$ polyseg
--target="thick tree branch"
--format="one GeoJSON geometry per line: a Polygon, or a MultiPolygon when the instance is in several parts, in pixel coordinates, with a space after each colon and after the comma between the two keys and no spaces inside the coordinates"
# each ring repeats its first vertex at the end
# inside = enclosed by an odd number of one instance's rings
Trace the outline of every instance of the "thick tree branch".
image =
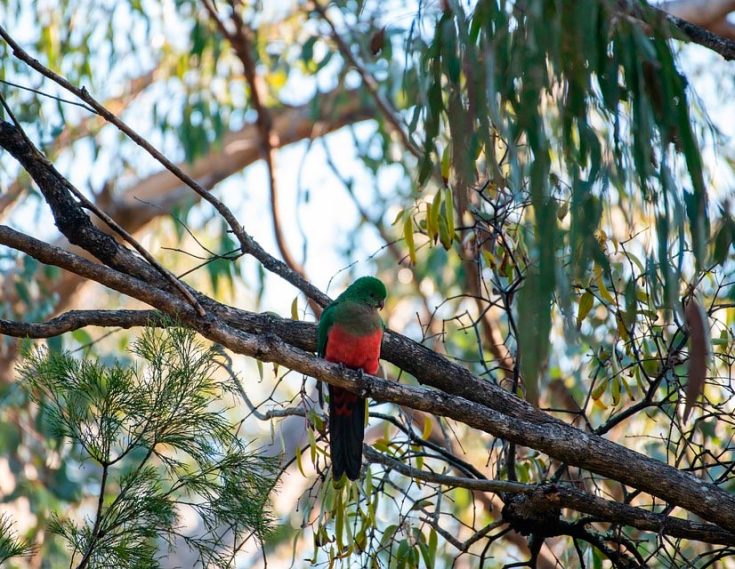
{"type": "MultiPolygon", "coordinates": [[[[4,225],[0,225],[0,244],[22,252],[45,264],[59,267],[87,279],[97,282],[114,290],[161,309],[167,314],[176,317],[177,313],[193,312],[193,308],[178,298],[128,274],[116,270],[107,266],[95,263],[75,254],[24,234],[4,225]]],[[[138,325],[133,315],[116,316],[120,326],[124,326],[123,320],[132,318],[136,323],[130,323],[128,327],[138,325]]],[[[59,330],[68,331],[78,328],[62,321],[61,325],[55,322],[54,326],[60,326],[59,330]]],[[[89,323],[93,324],[93,319],[89,318],[89,323]]]]}
{"type": "MultiPolygon", "coordinates": [[[[81,222],[86,226],[92,222],[88,217],[68,206],[62,196],[58,196],[53,192],[46,192],[51,187],[57,185],[73,195],[84,208],[92,212],[111,229],[128,243],[175,289],[203,316],[203,310],[189,290],[171,273],[159,264],[148,251],[144,248],[112,218],[99,208],[57,172],[52,164],[48,163],[48,174],[54,177],[58,181],[39,186],[49,204],[55,205],[67,214],[72,213],[71,218],[76,222],[81,222]]],[[[20,125],[16,122],[15,129],[10,130],[11,125],[7,123],[0,123],[0,137],[3,145],[29,172],[36,167],[37,162],[45,162],[46,158],[40,152],[21,129],[20,125]]],[[[75,232],[65,232],[68,238],[72,235],[76,236],[75,232]]],[[[11,111],[6,107],[7,112],[12,115],[11,111]]],[[[100,240],[104,240],[103,236],[99,234],[100,240]]],[[[88,227],[91,233],[96,231],[88,227]]],[[[72,226],[65,225],[69,230],[72,226]]],[[[3,98],[2,103],[6,105],[3,98]]]]}
{"type": "Polygon", "coordinates": [[[735,531],[735,499],[729,493],[634,451],[578,430],[560,422],[548,422],[542,425],[523,422],[464,398],[430,389],[397,384],[343,369],[288,344],[276,335],[252,335],[218,326],[202,334],[240,353],[253,356],[262,361],[272,361],[372,399],[406,405],[416,409],[451,418],[501,438],[540,450],[560,460],[615,479],[690,510],[729,531],[735,531]]]}
{"type": "Polygon", "coordinates": [[[725,59],[729,61],[735,60],[735,40],[727,39],[700,26],[678,17],[670,14],[665,14],[666,19],[685,34],[691,41],[709,49],[719,54],[725,59]]]}
{"type": "MultiPolygon", "coordinates": [[[[728,530],[734,513],[726,503],[733,500],[730,495],[673,468],[610,442],[579,431],[562,423],[538,425],[518,421],[472,401],[422,387],[411,387],[360,374],[325,361],[286,343],[278,335],[276,324],[307,330],[314,344],[314,325],[283,320],[270,315],[249,314],[252,323],[259,322],[258,330],[251,327],[250,333],[234,328],[222,319],[213,318],[201,319],[186,305],[163,293],[157,292],[146,296],[151,301],[164,303],[166,312],[178,309],[175,315],[205,336],[237,352],[265,361],[272,361],[357,393],[361,396],[408,406],[412,408],[455,419],[499,437],[541,450],[554,457],[616,479],[697,513],[728,530]]],[[[60,250],[52,251],[52,247],[0,226],[0,242],[39,255],[39,260],[46,262],[50,255],[65,254],[62,259],[67,267],[74,267],[98,278],[128,294],[141,292],[125,278],[121,279],[110,269],[98,266],[60,250]]],[[[585,504],[580,496],[570,496],[579,501],[578,508],[594,508],[595,504],[585,504]]],[[[140,320],[140,314],[130,313],[127,318],[140,320]]],[[[124,318],[118,318],[115,325],[120,325],[124,318]]],[[[651,519],[646,522],[652,524],[657,520],[651,519]]],[[[458,367],[446,362],[452,368],[458,367]]]]}
{"type": "Polygon", "coordinates": [[[516,482],[496,480],[485,480],[445,475],[418,469],[403,463],[366,445],[363,452],[369,461],[381,464],[412,478],[451,487],[459,487],[481,492],[533,494],[538,495],[560,507],[567,508],[593,516],[597,520],[609,523],[631,526],[644,531],[651,531],[679,538],[692,539],[714,544],[735,545],[735,534],[724,531],[716,525],[699,523],[654,513],[639,508],[600,498],[566,484],[524,484],[516,482]]]}
{"type": "Polygon", "coordinates": [[[0,146],[9,152],[26,170],[37,184],[52,211],[57,227],[73,243],[85,249],[98,259],[116,269],[124,269],[140,279],[151,282],[160,281],[160,275],[153,267],[120,245],[109,235],[99,230],[82,209],[81,205],[73,196],[78,192],[28,140],[20,129],[8,122],[0,122],[0,146]]]}
{"type": "MultiPolygon", "coordinates": [[[[199,199],[169,171],[165,170],[148,177],[128,188],[118,197],[106,191],[98,195],[98,204],[113,217],[131,234],[138,233],[150,223],[185,202],[199,199]]],[[[315,117],[312,104],[273,110],[274,127],[282,145],[332,132],[348,124],[369,118],[373,109],[355,92],[342,93],[335,91],[324,95],[319,102],[319,111],[315,117]]],[[[241,129],[227,133],[216,148],[190,165],[180,164],[182,168],[209,190],[224,179],[238,172],[259,159],[258,130],[254,125],[247,125],[241,129]]],[[[84,280],[71,273],[64,273],[53,285],[60,299],[56,309],[60,312],[69,307],[74,294],[84,284],[84,280]]],[[[268,263],[275,272],[280,266],[263,255],[260,260],[264,265],[268,263]]],[[[290,282],[288,275],[280,274],[282,278],[290,282]]]]}
{"type": "MultiPolygon", "coordinates": [[[[315,332],[313,324],[291,322],[268,315],[256,315],[224,306],[202,295],[197,298],[207,311],[207,317],[199,317],[190,306],[171,294],[137,278],[124,274],[126,262],[135,260],[120,257],[119,246],[112,241],[108,254],[120,263],[118,270],[100,266],[7,228],[1,228],[0,242],[31,255],[43,262],[61,266],[152,305],[196,330],[204,336],[238,353],[277,363],[319,379],[380,401],[391,402],[454,419],[503,439],[540,450],[558,460],[616,480],[688,510],[729,531],[735,531],[735,497],[714,485],[705,483],[695,477],[595,435],[583,432],[544,413],[495,385],[474,376],[467,370],[398,334],[386,333],[383,349],[384,357],[428,385],[439,390],[400,385],[346,371],[311,355],[315,346],[315,332]]],[[[51,165],[40,160],[31,173],[39,184],[61,183],[47,172],[51,165]]],[[[73,197],[61,188],[47,188],[66,207],[73,207],[73,197]]],[[[93,240],[99,237],[91,230],[84,237],[93,240]]]]}

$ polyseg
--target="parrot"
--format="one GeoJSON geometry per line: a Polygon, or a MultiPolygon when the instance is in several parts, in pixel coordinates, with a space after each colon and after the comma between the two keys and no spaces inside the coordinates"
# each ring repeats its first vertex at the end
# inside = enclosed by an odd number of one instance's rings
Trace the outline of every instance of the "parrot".
{"type": "MultiPolygon", "coordinates": [[[[374,376],[378,370],[384,325],[378,311],[383,308],[387,294],[386,288],[382,281],[374,277],[366,276],[357,279],[323,311],[317,329],[317,354],[327,360],[374,376]]],[[[361,469],[366,410],[365,400],[344,389],[329,385],[329,439],[334,485],[342,485],[344,474],[351,481],[357,480],[361,469]]]]}

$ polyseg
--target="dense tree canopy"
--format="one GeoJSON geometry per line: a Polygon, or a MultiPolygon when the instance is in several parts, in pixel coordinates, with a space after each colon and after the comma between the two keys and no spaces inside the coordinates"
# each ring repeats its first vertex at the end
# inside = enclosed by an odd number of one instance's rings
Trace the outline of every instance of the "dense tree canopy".
{"type": "Polygon", "coordinates": [[[0,269],[0,502],[0,559],[20,567],[282,566],[463,567],[730,567],[735,549],[735,455],[732,440],[735,297],[732,249],[735,227],[731,212],[735,43],[725,0],[694,11],[689,0],[651,6],[639,0],[316,1],[170,0],[4,2],[0,19],[0,269]],[[378,275],[388,286],[381,376],[361,374],[316,357],[315,323],[324,307],[358,275],[378,275]],[[326,412],[314,378],[370,399],[361,478],[339,489],[331,481],[326,412]]]}

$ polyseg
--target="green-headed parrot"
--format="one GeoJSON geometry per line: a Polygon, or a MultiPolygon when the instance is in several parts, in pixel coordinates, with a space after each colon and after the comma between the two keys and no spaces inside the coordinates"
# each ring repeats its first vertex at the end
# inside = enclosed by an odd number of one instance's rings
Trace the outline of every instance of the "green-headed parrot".
{"type": "MultiPolygon", "coordinates": [[[[383,307],[387,294],[386,287],[379,279],[372,277],[360,277],[323,311],[318,326],[318,354],[328,360],[373,375],[378,371],[384,326],[378,311],[383,307]]],[[[360,474],[365,423],[366,404],[365,400],[346,390],[329,385],[329,438],[334,482],[339,485],[344,474],[351,480],[356,480],[360,474]]]]}

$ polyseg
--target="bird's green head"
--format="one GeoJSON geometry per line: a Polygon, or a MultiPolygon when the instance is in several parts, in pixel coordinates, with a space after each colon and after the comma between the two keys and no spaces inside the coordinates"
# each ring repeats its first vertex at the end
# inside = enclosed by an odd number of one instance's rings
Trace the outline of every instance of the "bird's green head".
{"type": "Polygon", "coordinates": [[[343,300],[349,300],[362,303],[377,308],[382,308],[387,296],[387,291],[385,285],[377,278],[367,276],[359,278],[342,293],[339,298],[343,300]]]}

